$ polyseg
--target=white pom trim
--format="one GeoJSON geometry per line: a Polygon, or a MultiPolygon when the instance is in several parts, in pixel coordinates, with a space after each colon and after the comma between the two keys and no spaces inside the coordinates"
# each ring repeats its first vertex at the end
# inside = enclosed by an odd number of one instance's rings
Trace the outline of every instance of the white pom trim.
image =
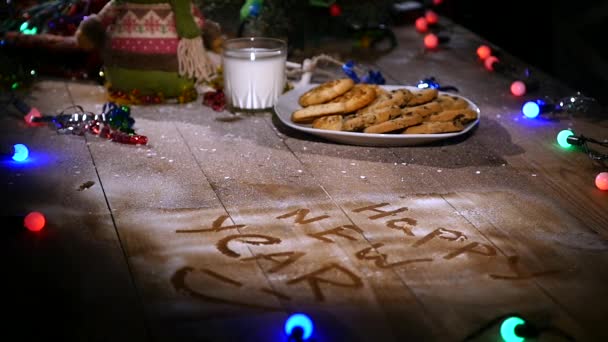
{"type": "Polygon", "coordinates": [[[179,75],[194,78],[199,82],[209,80],[210,76],[214,73],[214,68],[206,53],[203,42],[202,37],[198,37],[189,39],[187,38],[181,38],[178,45],[178,53],[179,75]]]}

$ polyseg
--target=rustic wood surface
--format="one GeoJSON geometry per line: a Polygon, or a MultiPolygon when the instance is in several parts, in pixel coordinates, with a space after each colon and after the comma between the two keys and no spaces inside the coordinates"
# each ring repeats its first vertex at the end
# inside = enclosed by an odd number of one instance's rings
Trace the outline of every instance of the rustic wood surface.
{"type": "MultiPolygon", "coordinates": [[[[21,142],[30,145],[32,160],[24,165],[2,159],[2,217],[7,223],[2,248],[7,252],[9,311],[15,316],[9,330],[27,337],[56,336],[65,340],[134,341],[287,341],[282,324],[291,312],[306,312],[316,321],[315,341],[499,341],[497,318],[516,313],[546,330],[539,341],[603,341],[608,339],[603,323],[608,314],[608,193],[597,190],[592,181],[601,168],[580,151],[560,149],[555,142],[555,134],[566,127],[598,139],[606,139],[608,120],[581,113],[570,117],[526,119],[519,113],[523,100],[507,93],[511,80],[485,70],[473,52],[484,40],[455,25],[449,45],[431,53],[422,48],[420,35],[411,27],[395,29],[400,47],[372,61],[391,84],[414,85],[422,78],[434,76],[477,104],[482,114],[479,126],[467,136],[416,147],[362,147],[332,143],[285,127],[273,113],[242,115],[214,111],[198,102],[180,105],[132,106],[137,132],[150,138],[148,146],[122,145],[93,136],[60,135],[51,127],[28,128],[15,110],[6,107],[1,118],[2,148],[21,142]],[[24,231],[20,219],[30,211],[43,211],[48,222],[41,234],[24,231]],[[79,187],[87,181],[95,182],[89,189],[79,187]]],[[[74,104],[98,113],[106,99],[104,89],[98,85],[62,80],[47,80],[36,83],[24,100],[50,115],[74,104]]],[[[544,94],[560,97],[575,91],[537,70],[544,94]]]]}

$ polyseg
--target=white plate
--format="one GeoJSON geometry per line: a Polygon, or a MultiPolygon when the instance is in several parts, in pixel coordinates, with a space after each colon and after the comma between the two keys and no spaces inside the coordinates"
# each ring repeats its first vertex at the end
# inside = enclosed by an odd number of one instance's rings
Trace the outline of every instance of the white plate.
{"type": "MultiPolygon", "coordinates": [[[[480,116],[480,111],[477,105],[468,99],[464,97],[451,93],[450,95],[461,97],[469,103],[470,107],[478,113],[477,119],[469,124],[460,132],[435,134],[381,134],[325,130],[312,128],[310,124],[298,124],[291,121],[291,114],[302,107],[298,103],[299,97],[308,90],[317,85],[316,83],[308,86],[295,89],[281,95],[278,100],[274,108],[280,120],[286,125],[294,129],[318,136],[334,142],[353,145],[370,146],[411,146],[418,145],[455,137],[465,134],[478,124],[480,116]]],[[[386,85],[382,88],[390,90],[401,88],[406,88],[414,90],[418,88],[408,86],[386,85]]]]}

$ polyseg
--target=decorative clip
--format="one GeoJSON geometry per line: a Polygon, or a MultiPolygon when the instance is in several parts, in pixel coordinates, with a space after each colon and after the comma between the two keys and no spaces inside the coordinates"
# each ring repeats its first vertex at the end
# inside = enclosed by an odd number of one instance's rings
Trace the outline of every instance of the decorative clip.
{"type": "Polygon", "coordinates": [[[419,81],[417,85],[418,88],[421,89],[431,88],[436,89],[440,91],[453,91],[458,92],[457,88],[453,86],[447,86],[443,87],[436,81],[435,77],[430,77],[419,81]]]}

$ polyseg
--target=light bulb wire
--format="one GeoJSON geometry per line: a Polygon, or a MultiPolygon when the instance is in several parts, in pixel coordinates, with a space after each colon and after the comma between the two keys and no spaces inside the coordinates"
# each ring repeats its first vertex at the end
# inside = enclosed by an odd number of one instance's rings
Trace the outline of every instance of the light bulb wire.
{"type": "Polygon", "coordinates": [[[605,142],[601,142],[591,138],[587,138],[581,135],[580,137],[583,141],[582,145],[581,146],[585,153],[588,155],[590,159],[597,161],[601,161],[602,162],[608,160],[608,154],[601,153],[591,149],[587,143],[593,143],[599,145],[603,147],[608,147],[608,142],[604,141],[605,142]]]}

